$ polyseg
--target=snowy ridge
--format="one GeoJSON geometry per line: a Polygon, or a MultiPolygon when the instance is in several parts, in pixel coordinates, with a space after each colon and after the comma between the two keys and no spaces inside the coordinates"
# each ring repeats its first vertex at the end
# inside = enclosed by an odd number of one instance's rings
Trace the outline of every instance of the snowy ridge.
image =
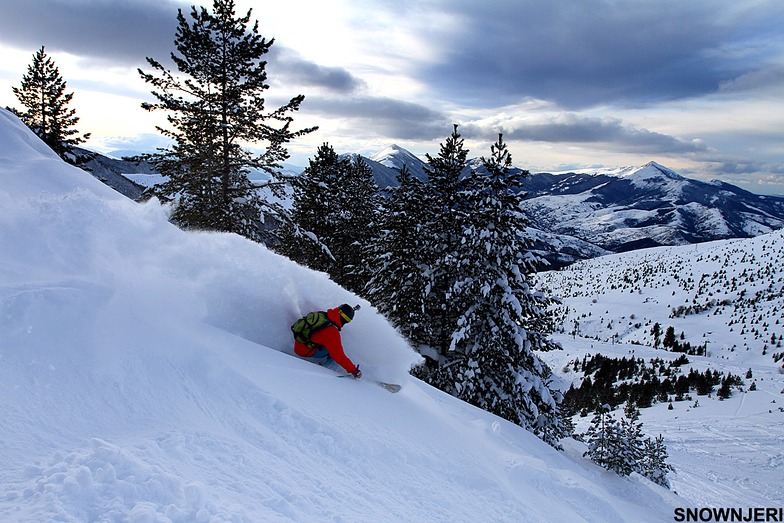
{"type": "MultiPolygon", "coordinates": [[[[525,204],[531,227],[543,231],[557,243],[570,245],[569,252],[564,252],[541,243],[536,249],[554,267],[564,266],[576,260],[593,257],[598,252],[620,252],[662,245],[682,245],[721,239],[756,236],[784,227],[784,198],[756,195],[721,181],[708,183],[686,178],[669,168],[652,161],[642,166],[630,166],[613,169],[588,169],[551,173],[533,173],[528,176],[523,188],[528,195],[525,204]]],[[[401,147],[393,145],[369,157],[380,162],[372,165],[380,186],[396,185],[396,179],[387,171],[407,165],[414,176],[422,180],[426,179],[425,163],[401,147]]],[[[470,168],[481,169],[480,158],[467,161],[470,168]]]]}
{"type": "Polygon", "coordinates": [[[367,302],[343,333],[346,349],[368,376],[401,383],[404,389],[393,395],[367,382],[335,379],[333,372],[290,356],[290,323],[305,311],[346,302],[362,302],[327,279],[234,235],[183,232],[167,223],[165,209],[154,201],[139,206],[83,172],[60,161],[13,116],[0,109],[0,257],[0,413],[4,417],[0,429],[0,521],[161,521],[184,522],[231,521],[614,521],[665,520],[685,501],[641,478],[618,478],[579,457],[579,448],[560,453],[520,428],[462,403],[409,377],[406,370],[418,357],[367,302]]]}
{"type": "MultiPolygon", "coordinates": [[[[661,245],[679,245],[739,237],[751,237],[784,227],[784,197],[755,195],[729,184],[718,181],[707,183],[689,179],[662,165],[652,161],[642,166],[631,166],[614,169],[589,169],[552,173],[533,173],[527,177],[524,188],[528,196],[525,203],[532,228],[543,231],[540,236],[552,238],[551,244],[568,245],[566,250],[555,248],[547,242],[539,242],[535,249],[553,267],[562,267],[577,260],[595,257],[597,253],[620,252],[661,245]]],[[[406,165],[414,177],[423,181],[427,179],[426,163],[399,145],[391,145],[363,159],[372,170],[374,179],[381,189],[397,186],[399,169],[406,165]]],[[[90,165],[95,176],[132,198],[137,198],[142,188],[161,181],[160,177],[143,169],[138,173],[127,174],[130,163],[99,156],[90,165]],[[134,183],[121,183],[119,172],[134,183]]],[[[481,169],[481,159],[475,158],[467,162],[466,176],[470,169],[481,169]]],[[[251,180],[259,184],[269,177],[263,173],[251,173],[251,180]]],[[[284,170],[288,175],[302,172],[289,166],[284,170]]],[[[356,159],[359,155],[351,153],[340,155],[345,158],[356,159]]]]}
{"type": "Polygon", "coordinates": [[[651,161],[642,166],[627,166],[615,168],[589,168],[566,171],[561,171],[550,173],[555,175],[582,174],[597,176],[611,176],[620,178],[633,177],[641,177],[658,176],[662,174],[675,180],[685,179],[678,173],[654,161],[651,161]]]}
{"type": "Polygon", "coordinates": [[[565,270],[538,274],[541,283],[566,300],[566,305],[558,311],[561,324],[570,325],[577,323],[579,332],[606,342],[617,341],[653,346],[653,337],[645,327],[656,321],[672,325],[695,345],[707,342],[715,357],[776,366],[771,354],[784,351],[775,341],[771,344],[770,338],[784,336],[784,247],[784,230],[749,239],[724,240],[691,246],[654,248],[582,261],[565,270]],[[586,309],[601,309],[600,301],[623,304],[626,310],[622,316],[594,315],[583,317],[586,309]],[[635,316],[631,327],[622,323],[631,315],[635,316]],[[607,329],[606,321],[613,318],[615,326],[607,329]],[[707,330],[704,320],[709,320],[711,324],[707,330]]]}

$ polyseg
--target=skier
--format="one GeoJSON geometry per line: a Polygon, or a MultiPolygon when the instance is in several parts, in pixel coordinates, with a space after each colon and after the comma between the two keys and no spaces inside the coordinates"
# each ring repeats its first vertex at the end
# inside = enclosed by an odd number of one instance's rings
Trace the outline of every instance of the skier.
{"type": "Polygon", "coordinates": [[[294,348],[295,354],[303,358],[311,360],[320,365],[327,365],[333,361],[337,363],[355,378],[359,378],[363,375],[359,369],[345,353],[342,345],[340,333],[342,327],[353,319],[355,311],[359,309],[359,305],[352,307],[347,304],[343,304],[338,307],[324,311],[312,312],[296,321],[292,327],[295,339],[294,348]]]}

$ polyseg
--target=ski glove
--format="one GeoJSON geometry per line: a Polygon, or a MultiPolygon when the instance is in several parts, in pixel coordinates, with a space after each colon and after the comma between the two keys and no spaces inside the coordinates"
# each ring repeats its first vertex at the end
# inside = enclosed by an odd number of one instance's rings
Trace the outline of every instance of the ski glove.
{"type": "Polygon", "coordinates": [[[357,364],[355,371],[354,371],[350,374],[356,379],[357,379],[361,378],[362,374],[362,373],[360,370],[358,365],[357,364]]]}

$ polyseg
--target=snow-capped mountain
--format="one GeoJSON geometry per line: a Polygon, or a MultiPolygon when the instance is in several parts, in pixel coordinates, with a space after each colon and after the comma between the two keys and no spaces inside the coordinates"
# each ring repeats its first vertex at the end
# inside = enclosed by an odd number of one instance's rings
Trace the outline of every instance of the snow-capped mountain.
{"type": "MultiPolygon", "coordinates": [[[[393,144],[369,156],[370,160],[377,162],[388,168],[392,169],[397,174],[405,165],[414,177],[423,180],[427,180],[427,174],[425,170],[426,163],[424,161],[400,146],[393,144]]],[[[395,179],[395,183],[390,185],[398,185],[395,179]]]]}
{"type": "MultiPolygon", "coordinates": [[[[528,194],[525,204],[537,253],[553,267],[565,266],[577,260],[591,258],[605,254],[661,245],[681,245],[722,239],[752,237],[784,227],[784,197],[757,195],[721,181],[706,182],[686,178],[654,161],[643,166],[612,169],[587,169],[571,172],[529,174],[524,188],[528,194]]],[[[154,178],[149,167],[97,155],[88,165],[96,177],[133,199],[154,178]],[[123,177],[133,180],[133,184],[126,183],[123,177]]],[[[424,161],[398,145],[392,145],[363,159],[372,170],[375,181],[382,189],[397,185],[398,170],[405,164],[413,175],[424,181],[427,177],[424,161]]],[[[481,168],[480,160],[469,160],[466,171],[481,168]]],[[[354,158],[358,154],[348,153],[340,156],[354,158]]]]}
{"type": "MultiPolygon", "coordinates": [[[[619,252],[661,245],[679,245],[731,238],[748,238],[784,227],[784,197],[757,195],[721,181],[705,182],[686,178],[674,171],[655,162],[649,162],[645,166],[557,173],[531,173],[527,179],[524,188],[528,194],[525,203],[538,252],[555,267],[610,252],[619,252]]],[[[405,163],[420,179],[426,179],[423,161],[398,146],[391,146],[370,157],[397,169],[405,163]]],[[[481,169],[478,159],[468,161],[470,168],[481,169]]]]}
{"type": "Polygon", "coordinates": [[[660,245],[681,245],[729,238],[752,237],[784,227],[784,198],[754,194],[727,183],[716,181],[709,183],[686,178],[653,161],[641,167],[609,171],[552,174],[542,173],[531,175],[527,188],[529,195],[526,204],[532,226],[555,233],[573,236],[610,251],[618,252],[660,245]]]}
{"type": "Polygon", "coordinates": [[[361,157],[363,162],[368,165],[372,172],[373,179],[380,188],[384,188],[396,186],[398,184],[397,177],[399,172],[398,170],[356,153],[345,153],[338,156],[342,159],[348,158],[354,161],[361,157]]]}

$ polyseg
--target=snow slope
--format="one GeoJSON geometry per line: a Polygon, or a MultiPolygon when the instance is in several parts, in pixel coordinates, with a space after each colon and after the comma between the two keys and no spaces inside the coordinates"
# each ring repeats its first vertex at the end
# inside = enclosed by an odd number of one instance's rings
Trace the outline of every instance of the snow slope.
{"type": "MultiPolygon", "coordinates": [[[[581,261],[563,270],[540,273],[537,280],[563,301],[555,311],[564,333],[556,337],[565,349],[540,355],[562,377],[564,390],[583,379],[565,365],[583,355],[600,353],[608,357],[674,360],[681,355],[656,348],[651,326],[659,322],[662,332],[671,326],[680,341],[708,348],[708,357],[690,356],[682,371],[711,369],[744,377],[746,392],[721,401],[714,395],[693,397],[686,401],[658,404],[641,412],[641,419],[649,436],[663,435],[676,473],[670,475],[673,490],[698,507],[780,507],[784,498],[784,367],[773,355],[784,354],[784,231],[778,231],[747,239],[724,240],[689,246],[659,247],[581,261]],[[748,391],[753,382],[756,390],[748,391]]],[[[591,418],[577,418],[578,431],[585,430],[591,418]]]]}
{"type": "Polygon", "coordinates": [[[713,357],[734,361],[740,364],[763,364],[775,368],[774,353],[784,353],[780,340],[784,338],[784,229],[752,238],[715,241],[691,246],[659,247],[581,261],[564,270],[538,274],[538,280],[565,301],[555,312],[566,331],[607,342],[620,341],[655,346],[651,326],[658,321],[663,331],[672,326],[679,338],[696,346],[705,344],[713,357]]]}
{"type": "Polygon", "coordinates": [[[13,116],[0,109],[0,344],[0,521],[66,521],[195,522],[220,521],[662,521],[687,502],[639,477],[620,478],[578,457],[553,450],[526,431],[451,398],[410,377],[406,371],[418,358],[373,308],[319,275],[232,234],[185,233],[168,224],[164,209],[154,201],[140,205],[122,197],[87,174],[60,161],[13,116]],[[366,380],[336,379],[333,372],[290,356],[290,323],[308,310],[357,301],[364,306],[343,333],[348,354],[363,367],[366,376],[402,383],[402,391],[393,395],[366,380]]]}

